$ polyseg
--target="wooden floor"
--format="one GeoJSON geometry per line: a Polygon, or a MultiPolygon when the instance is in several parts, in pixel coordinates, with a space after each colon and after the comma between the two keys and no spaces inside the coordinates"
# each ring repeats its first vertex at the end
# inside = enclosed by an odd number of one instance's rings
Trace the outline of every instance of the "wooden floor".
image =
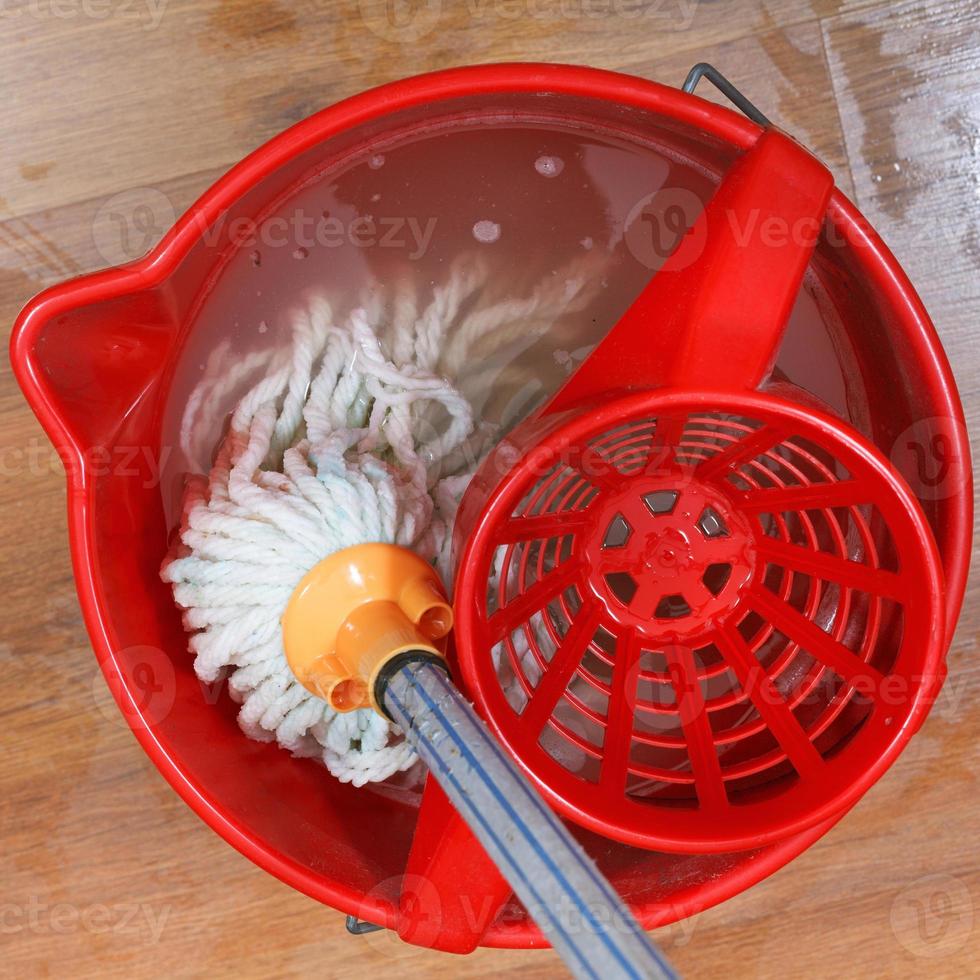
{"type": "MultiPolygon", "coordinates": [[[[386,18],[384,0],[6,0],[0,7],[0,322],[9,325],[27,298],[48,284],[140,254],[211,181],[250,149],[319,107],[383,81],[447,65],[498,60],[572,60],[679,84],[691,62],[709,60],[722,68],[780,124],[818,152],[896,252],[922,294],[949,351],[973,432],[980,434],[980,90],[980,7],[972,1],[895,3],[822,0],[415,0],[394,6],[400,20],[386,18]],[[106,215],[122,208],[133,215],[124,237],[106,215]]],[[[0,827],[0,973],[11,976],[372,976],[553,976],[561,969],[552,952],[482,952],[461,960],[400,944],[388,934],[348,937],[342,917],[269,878],[210,832],[166,785],[125,728],[94,665],[74,595],[66,541],[63,477],[5,362],[0,367],[0,521],[2,528],[0,651],[0,827]]],[[[980,611],[974,582],[950,656],[950,676],[943,698],[900,761],[848,818],[793,864],[734,900],[657,934],[675,964],[689,977],[962,977],[980,972],[980,749],[978,641],[980,611]]]]}

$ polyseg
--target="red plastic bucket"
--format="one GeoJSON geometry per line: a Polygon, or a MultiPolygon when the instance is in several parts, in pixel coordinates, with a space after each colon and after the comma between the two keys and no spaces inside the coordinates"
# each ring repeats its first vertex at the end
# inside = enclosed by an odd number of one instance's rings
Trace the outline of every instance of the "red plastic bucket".
{"type": "MultiPolygon", "coordinates": [[[[52,288],[31,301],[15,324],[11,347],[14,372],[68,470],[71,548],[80,599],[95,652],[121,707],[145,750],[179,793],[217,832],[256,863],[312,897],[361,918],[396,928],[405,868],[421,801],[417,793],[358,790],[328,778],[318,766],[243,737],[235,721],[236,706],[221,692],[203,691],[193,673],[179,616],[157,572],[167,544],[169,504],[155,478],[168,441],[168,416],[186,370],[210,342],[208,318],[228,320],[229,310],[214,300],[230,284],[238,286],[255,259],[235,231],[282,209],[331,166],[397,155],[400,140],[449,147],[455,134],[487,132],[494,127],[601,132],[641,160],[667,160],[702,199],[759,130],[747,118],[676,90],[618,74],[567,66],[501,65],[447,71],[385,86],[326,109],[260,148],[211,188],[144,260],[52,288]],[[117,466],[113,453],[140,448],[117,466]]],[[[784,373],[833,408],[886,453],[918,496],[937,540],[946,577],[946,634],[951,636],[965,587],[972,515],[971,473],[962,412],[946,359],[922,304],[885,245],[838,190],[810,271],[809,295],[822,327],[819,342],[802,328],[789,338],[784,373]],[[825,353],[807,357],[811,344],[825,353]]],[[[648,927],[666,924],[724,900],[773,872],[814,842],[841,817],[839,813],[804,833],[755,850],[718,854],[662,853],[632,848],[582,830],[582,840],[648,927]]],[[[518,905],[511,903],[495,921],[418,932],[414,941],[446,948],[541,946],[541,933],[518,905]]],[[[566,213],[553,215],[527,248],[564,241],[576,231],[566,213]]],[[[608,307],[623,309],[650,272],[641,260],[617,282],[622,293],[608,307]]],[[[475,156],[467,179],[472,188],[483,178],[504,187],[511,175],[475,156]]],[[[446,222],[465,205],[462,179],[456,197],[445,191],[446,222]]],[[[542,224],[543,205],[530,199],[525,205],[542,224]]],[[[417,207],[441,206],[437,189],[417,207]]],[[[375,273],[384,276],[386,256],[379,254],[375,273]]]]}

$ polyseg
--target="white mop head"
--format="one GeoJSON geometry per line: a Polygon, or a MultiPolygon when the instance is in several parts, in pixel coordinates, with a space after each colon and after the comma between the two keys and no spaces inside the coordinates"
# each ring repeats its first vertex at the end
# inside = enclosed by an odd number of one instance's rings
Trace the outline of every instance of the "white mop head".
{"type": "MultiPolygon", "coordinates": [[[[356,785],[383,779],[412,765],[416,756],[395,726],[369,709],[339,715],[300,685],[291,674],[282,647],[280,619],[296,584],[324,557],[347,546],[378,540],[407,546],[435,564],[449,587],[451,532],[457,504],[492,434],[474,425],[471,405],[447,377],[459,377],[469,356],[491,337],[494,349],[523,336],[523,346],[551,327],[559,316],[586,305],[595,276],[583,268],[547,281],[527,298],[475,309],[473,299],[485,275],[476,267],[456,269],[422,312],[404,303],[383,330],[375,313],[357,309],[338,324],[325,300],[314,300],[296,320],[289,360],[253,387],[237,405],[209,476],[189,478],[178,539],[160,571],[183,611],[198,676],[210,684],[226,676],[232,697],[241,703],[239,723],[248,736],[277,743],[297,755],[321,757],[332,774],[356,785]]],[[[188,419],[201,407],[201,397],[189,401],[188,419]]]]}

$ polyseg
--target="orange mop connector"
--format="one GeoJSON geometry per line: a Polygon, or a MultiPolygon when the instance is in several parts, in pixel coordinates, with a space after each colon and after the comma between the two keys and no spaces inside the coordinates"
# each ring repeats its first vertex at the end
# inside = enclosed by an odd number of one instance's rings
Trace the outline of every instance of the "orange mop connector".
{"type": "Polygon", "coordinates": [[[437,573],[428,562],[407,549],[392,544],[370,543],[346,548],[324,559],[311,569],[294,590],[281,621],[284,648],[289,666],[300,683],[340,713],[368,706],[385,715],[375,693],[377,679],[394,658],[409,654],[445,659],[446,639],[453,625],[453,614],[437,573]]]}

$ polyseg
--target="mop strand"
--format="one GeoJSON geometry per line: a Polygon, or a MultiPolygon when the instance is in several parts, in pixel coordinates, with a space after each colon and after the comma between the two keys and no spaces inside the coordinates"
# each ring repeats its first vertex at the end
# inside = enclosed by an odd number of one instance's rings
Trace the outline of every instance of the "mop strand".
{"type": "MultiPolygon", "coordinates": [[[[239,724],[248,737],[277,743],[297,756],[319,756],[333,775],[358,787],[412,767],[417,755],[396,726],[369,708],[339,714],[297,682],[284,656],[280,619],[297,584],[322,558],[346,547],[373,541],[404,545],[431,562],[448,584],[452,527],[458,503],[494,433],[491,426],[475,424],[471,403],[445,375],[448,360],[456,373],[468,367],[467,350],[485,356],[516,337],[514,322],[525,322],[524,344],[551,328],[559,317],[586,305],[595,276],[585,268],[546,281],[528,297],[466,310],[485,281],[486,271],[475,264],[460,263],[421,313],[414,295],[397,295],[391,320],[382,321],[380,302],[355,310],[338,323],[327,301],[315,298],[295,319],[288,359],[253,386],[236,406],[208,477],[191,476],[186,484],[179,535],[160,572],[182,610],[198,677],[209,685],[226,677],[230,696],[240,703],[239,724]]],[[[183,437],[189,439],[201,408],[221,400],[214,385],[189,399],[183,437]]],[[[234,377],[255,366],[254,354],[234,377]]]]}

